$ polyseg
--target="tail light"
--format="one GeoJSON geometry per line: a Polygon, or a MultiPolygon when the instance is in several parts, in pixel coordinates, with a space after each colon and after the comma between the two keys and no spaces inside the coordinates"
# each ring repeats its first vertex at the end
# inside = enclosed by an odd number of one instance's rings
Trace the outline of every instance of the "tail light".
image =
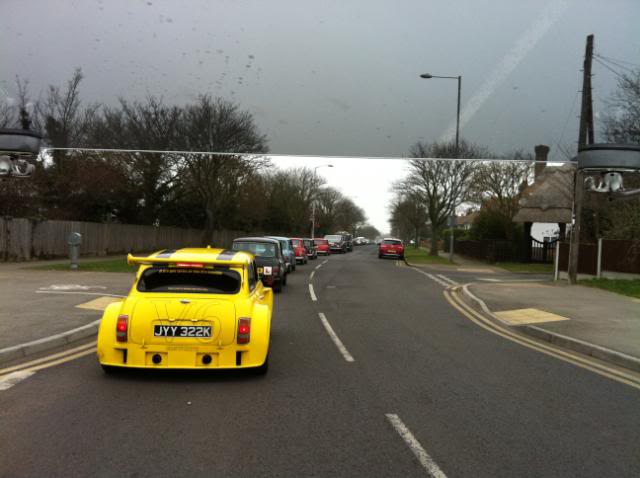
{"type": "Polygon", "coordinates": [[[245,344],[249,343],[250,339],[250,329],[251,327],[250,322],[250,318],[240,318],[238,322],[238,326],[237,343],[240,344],[245,344]]]}
{"type": "Polygon", "coordinates": [[[128,334],[128,323],[129,315],[119,315],[117,320],[116,327],[116,338],[118,342],[126,342],[128,334]]]}

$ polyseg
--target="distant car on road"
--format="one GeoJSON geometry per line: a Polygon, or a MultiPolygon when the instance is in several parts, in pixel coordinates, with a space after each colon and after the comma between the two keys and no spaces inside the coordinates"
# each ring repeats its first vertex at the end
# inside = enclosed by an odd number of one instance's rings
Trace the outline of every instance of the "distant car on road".
{"type": "Polygon", "coordinates": [[[267,372],[273,302],[273,290],[265,287],[259,279],[253,255],[229,250],[201,248],[158,251],[148,256],[128,256],[128,264],[139,266],[135,282],[126,299],[112,303],[105,309],[100,324],[97,341],[97,358],[106,373],[122,368],[169,369],[233,369],[250,368],[261,373],[267,372]]]}
{"type": "Polygon", "coordinates": [[[343,236],[343,240],[345,243],[346,248],[346,252],[351,252],[353,249],[353,242],[352,235],[350,234],[346,231],[339,231],[334,234],[339,234],[343,236]]]}
{"type": "Polygon", "coordinates": [[[287,283],[287,268],[279,240],[261,237],[244,237],[235,239],[231,249],[235,251],[242,251],[250,253],[254,256],[256,265],[258,269],[258,275],[266,287],[272,287],[275,292],[281,292],[283,288],[287,283]]]}
{"type": "Polygon", "coordinates": [[[314,240],[314,244],[316,248],[317,254],[318,255],[327,255],[327,257],[330,253],[329,241],[327,239],[319,238],[315,238],[314,240]]]}
{"type": "Polygon", "coordinates": [[[378,250],[378,257],[380,258],[392,256],[404,259],[404,245],[402,240],[393,238],[386,238],[381,241],[378,250]]]}
{"type": "Polygon", "coordinates": [[[300,238],[290,238],[293,245],[295,256],[295,261],[304,264],[308,262],[307,252],[305,248],[303,240],[300,238]]]}
{"type": "Polygon", "coordinates": [[[296,262],[294,249],[290,238],[285,237],[281,236],[264,236],[269,238],[278,240],[280,242],[283,253],[284,254],[288,272],[296,271],[296,262]]]}
{"type": "Polygon", "coordinates": [[[316,260],[318,256],[314,241],[313,240],[308,238],[304,238],[303,240],[304,246],[307,252],[307,257],[312,260],[316,260]]]}
{"type": "Polygon", "coordinates": [[[324,239],[328,241],[331,254],[332,253],[347,253],[347,248],[346,243],[343,235],[339,234],[333,234],[331,235],[324,235],[324,239]]]}

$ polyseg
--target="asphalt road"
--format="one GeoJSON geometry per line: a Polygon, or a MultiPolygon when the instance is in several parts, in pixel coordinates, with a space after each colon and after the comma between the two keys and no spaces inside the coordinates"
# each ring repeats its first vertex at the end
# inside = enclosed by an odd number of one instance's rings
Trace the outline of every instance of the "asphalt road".
{"type": "Polygon", "coordinates": [[[286,292],[278,296],[273,326],[269,374],[262,378],[240,373],[126,373],[106,377],[92,355],[41,371],[0,393],[0,477],[142,476],[319,476],[432,476],[501,477],[640,476],[640,391],[496,336],[476,326],[445,302],[442,283],[391,260],[379,260],[372,247],[361,247],[351,254],[334,256],[318,269],[323,257],[291,274],[286,292]],[[340,349],[327,332],[327,323],[344,348],[340,349]],[[308,283],[313,270],[313,292],[318,300],[312,301],[308,283]]]}

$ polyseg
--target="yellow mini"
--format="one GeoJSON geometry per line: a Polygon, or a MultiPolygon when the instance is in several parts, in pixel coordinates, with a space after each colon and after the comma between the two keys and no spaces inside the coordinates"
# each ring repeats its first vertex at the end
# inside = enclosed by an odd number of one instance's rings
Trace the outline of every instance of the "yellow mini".
{"type": "Polygon", "coordinates": [[[273,292],[259,281],[253,255],[244,252],[207,248],[165,250],[143,257],[128,255],[128,264],[139,266],[133,286],[126,299],[110,304],[104,312],[98,333],[97,348],[98,360],[107,373],[119,368],[186,369],[252,369],[260,374],[267,371],[273,301],[273,292]]]}

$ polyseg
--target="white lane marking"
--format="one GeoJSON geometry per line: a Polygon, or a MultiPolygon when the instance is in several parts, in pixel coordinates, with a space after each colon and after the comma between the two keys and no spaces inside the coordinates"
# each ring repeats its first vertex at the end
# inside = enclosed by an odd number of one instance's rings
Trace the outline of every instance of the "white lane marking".
{"type": "Polygon", "coordinates": [[[438,277],[453,285],[459,285],[459,283],[447,277],[442,274],[437,274],[438,277]]]}
{"type": "Polygon", "coordinates": [[[328,259],[325,259],[322,263],[322,264],[326,264],[328,261],[328,259]]]}
{"type": "Polygon", "coordinates": [[[315,270],[321,269],[319,268],[324,264],[318,264],[315,268],[315,270]]]}
{"type": "Polygon", "coordinates": [[[72,291],[55,291],[41,290],[37,290],[36,293],[50,294],[69,295],[79,295],[100,296],[104,296],[122,298],[127,297],[123,295],[101,293],[86,292],[72,291]]]}
{"type": "Polygon", "coordinates": [[[409,447],[428,474],[430,476],[434,478],[446,478],[445,474],[439,467],[430,455],[426,451],[415,437],[402,421],[397,414],[385,414],[386,417],[397,432],[409,447]]]}
{"type": "Polygon", "coordinates": [[[348,362],[354,362],[354,359],[348,351],[331,326],[328,321],[324,313],[321,312],[318,314],[326,331],[335,344],[345,360],[348,362]]]}
{"type": "Polygon", "coordinates": [[[502,282],[502,280],[493,278],[485,278],[479,277],[481,278],[476,278],[476,280],[491,282],[502,282]]]}
{"type": "Polygon", "coordinates": [[[413,269],[426,276],[432,280],[445,287],[449,287],[450,285],[449,283],[445,282],[434,275],[415,268],[413,269]]]}
{"type": "Polygon", "coordinates": [[[309,280],[313,280],[315,273],[315,271],[316,270],[312,271],[310,275],[309,280]]]}
{"type": "Polygon", "coordinates": [[[40,287],[39,290],[60,291],[88,291],[91,289],[98,289],[105,290],[108,288],[105,286],[90,286],[75,284],[56,284],[46,287],[40,287]]]}
{"type": "Polygon", "coordinates": [[[317,301],[317,298],[315,294],[314,289],[312,284],[309,284],[309,291],[312,301],[317,301]]]}
{"type": "Polygon", "coordinates": [[[26,370],[14,372],[0,378],[0,391],[7,390],[23,380],[33,375],[36,372],[26,370]]]}

